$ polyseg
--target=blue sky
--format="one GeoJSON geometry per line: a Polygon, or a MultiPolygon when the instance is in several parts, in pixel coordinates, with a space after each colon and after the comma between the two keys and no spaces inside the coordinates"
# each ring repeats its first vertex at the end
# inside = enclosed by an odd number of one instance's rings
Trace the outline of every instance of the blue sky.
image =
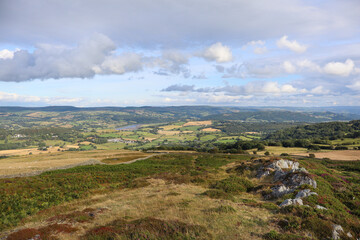
{"type": "Polygon", "coordinates": [[[176,0],[97,1],[93,0],[51,1],[1,0],[0,5],[0,105],[35,106],[58,105],[92,106],[197,105],[262,106],[360,106],[360,2],[356,0],[335,1],[283,0],[256,0],[252,1],[238,0],[176,0]]]}

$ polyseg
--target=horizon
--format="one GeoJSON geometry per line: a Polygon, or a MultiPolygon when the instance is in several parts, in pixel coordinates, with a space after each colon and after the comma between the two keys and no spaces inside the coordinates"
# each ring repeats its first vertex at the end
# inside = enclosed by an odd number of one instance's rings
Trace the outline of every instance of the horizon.
{"type": "Polygon", "coordinates": [[[107,0],[102,2],[78,0],[73,2],[51,1],[4,0],[0,5],[0,31],[4,33],[0,41],[0,106],[12,106],[39,107],[51,105],[61,106],[69,104],[84,107],[115,106],[196,106],[200,105],[245,107],[249,106],[300,107],[360,106],[360,25],[360,3],[354,0],[346,1],[314,1],[302,0],[292,1],[276,0],[271,2],[260,0],[254,2],[229,0],[221,1],[182,1],[172,2],[154,1],[150,4],[143,0],[131,2],[107,0]]]}

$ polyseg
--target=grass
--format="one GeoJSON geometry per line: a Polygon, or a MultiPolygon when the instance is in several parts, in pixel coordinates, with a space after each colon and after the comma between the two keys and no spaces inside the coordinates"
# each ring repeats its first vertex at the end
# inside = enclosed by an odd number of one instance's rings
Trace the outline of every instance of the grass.
{"type": "MultiPolygon", "coordinates": [[[[335,161],[308,159],[299,160],[301,166],[306,168],[319,185],[314,191],[319,194],[302,200],[312,207],[296,207],[278,208],[278,201],[264,201],[260,194],[262,190],[270,187],[272,183],[267,178],[261,181],[253,178],[251,172],[256,170],[257,164],[250,160],[251,155],[242,155],[187,153],[176,154],[160,155],[128,165],[88,166],[46,173],[36,177],[0,180],[0,191],[6,193],[0,196],[0,217],[2,229],[14,229],[17,224],[21,223],[23,229],[31,229],[35,231],[53,224],[72,223],[74,227],[81,229],[71,233],[48,231],[63,239],[104,239],[111,237],[118,239],[272,239],[306,239],[305,233],[311,233],[314,239],[323,239],[331,236],[331,223],[341,224],[346,232],[350,232],[355,236],[360,234],[359,204],[360,180],[360,162],[335,161]],[[328,211],[314,209],[314,205],[321,205],[329,209],[328,211]],[[99,208],[107,210],[96,212],[99,208]]],[[[286,197],[294,198],[295,192],[286,197]]],[[[263,161],[271,161],[270,157],[263,161]]]]}
{"type": "MultiPolygon", "coordinates": [[[[197,181],[203,182],[206,181],[207,175],[203,170],[190,174],[191,169],[196,169],[195,156],[190,154],[174,154],[166,156],[156,156],[144,161],[136,162],[130,165],[103,165],[76,167],[71,169],[48,172],[38,176],[33,177],[21,178],[15,181],[4,179],[0,179],[0,190],[6,194],[0,195],[0,229],[6,227],[15,226],[21,219],[38,211],[68,201],[88,196],[92,190],[110,187],[112,189],[114,184],[121,186],[126,186],[137,178],[154,175],[158,174],[158,178],[171,179],[175,181],[184,181],[183,179],[189,179],[185,181],[197,181]]],[[[228,161],[221,161],[225,164],[236,160],[236,156],[229,156],[219,155],[208,159],[211,161],[217,161],[224,158],[228,161]]]]}

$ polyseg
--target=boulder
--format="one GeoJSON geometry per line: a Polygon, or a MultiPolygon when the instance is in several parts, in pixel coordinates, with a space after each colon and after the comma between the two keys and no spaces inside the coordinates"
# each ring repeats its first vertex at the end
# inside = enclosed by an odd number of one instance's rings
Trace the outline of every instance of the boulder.
{"type": "Polygon", "coordinates": [[[299,206],[303,205],[303,203],[302,199],[298,198],[294,198],[296,199],[287,199],[282,202],[279,206],[282,207],[293,205],[299,205],[299,206]]]}
{"type": "Polygon", "coordinates": [[[306,189],[299,191],[297,194],[295,198],[303,198],[308,197],[312,195],[319,195],[315,192],[311,192],[311,190],[309,189],[306,189]]]}
{"type": "Polygon", "coordinates": [[[340,237],[341,235],[344,231],[342,227],[342,226],[334,224],[333,226],[332,239],[337,240],[342,238],[340,237]]]}

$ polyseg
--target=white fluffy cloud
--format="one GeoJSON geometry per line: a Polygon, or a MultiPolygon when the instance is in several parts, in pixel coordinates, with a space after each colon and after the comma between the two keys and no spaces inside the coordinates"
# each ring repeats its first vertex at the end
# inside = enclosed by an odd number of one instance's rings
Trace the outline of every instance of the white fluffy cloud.
{"type": "Polygon", "coordinates": [[[229,62],[233,60],[233,56],[230,48],[227,46],[222,45],[222,43],[218,42],[205,49],[203,52],[198,54],[198,55],[202,57],[208,61],[215,61],[218,63],[222,63],[229,62]]]}
{"type": "Polygon", "coordinates": [[[353,61],[351,59],[347,59],[344,63],[340,62],[332,62],[328,63],[324,66],[323,71],[327,74],[333,75],[346,77],[350,75],[354,70],[355,65],[353,61]]]}
{"type": "Polygon", "coordinates": [[[302,53],[306,51],[307,50],[307,46],[303,45],[299,43],[295,40],[294,41],[290,41],[288,40],[288,36],[285,35],[277,41],[277,46],[280,48],[285,48],[290,49],[290,50],[298,53],[302,53]]]}
{"type": "Polygon", "coordinates": [[[97,73],[104,74],[108,73],[109,74],[123,74],[127,72],[136,72],[141,70],[143,65],[142,60],[140,55],[135,53],[127,53],[117,56],[111,56],[105,59],[98,69],[97,73]]]}
{"type": "Polygon", "coordinates": [[[345,86],[350,89],[352,89],[350,90],[360,91],[360,80],[356,81],[351,84],[345,86]]]}
{"type": "Polygon", "coordinates": [[[290,62],[289,61],[285,61],[283,64],[283,69],[284,67],[285,72],[290,73],[294,73],[296,71],[296,67],[290,62]]]}
{"type": "Polygon", "coordinates": [[[11,51],[7,49],[2,49],[4,50],[0,50],[0,59],[12,59],[14,56],[14,52],[19,51],[17,48],[15,51],[11,51]]]}

